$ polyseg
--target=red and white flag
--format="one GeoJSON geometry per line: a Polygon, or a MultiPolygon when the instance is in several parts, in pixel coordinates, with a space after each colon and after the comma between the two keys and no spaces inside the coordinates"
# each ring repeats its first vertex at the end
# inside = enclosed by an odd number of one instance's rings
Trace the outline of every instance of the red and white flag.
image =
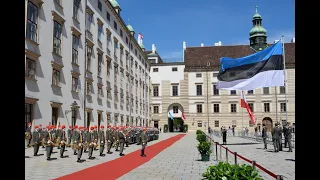
{"type": "Polygon", "coordinates": [[[253,114],[248,104],[244,95],[243,91],[241,91],[241,99],[240,104],[242,108],[246,108],[251,120],[254,125],[255,123],[255,119],[253,114]]]}
{"type": "Polygon", "coordinates": [[[142,39],[143,39],[143,35],[140,33],[138,33],[138,37],[142,39]]]}
{"type": "Polygon", "coordinates": [[[183,112],[182,113],[182,119],[185,120],[186,120],[186,119],[183,112]]]}

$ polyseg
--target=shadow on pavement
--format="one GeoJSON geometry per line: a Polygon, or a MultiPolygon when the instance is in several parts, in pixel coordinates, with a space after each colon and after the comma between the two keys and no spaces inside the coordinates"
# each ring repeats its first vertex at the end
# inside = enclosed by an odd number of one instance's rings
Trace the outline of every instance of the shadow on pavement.
{"type": "Polygon", "coordinates": [[[258,144],[262,144],[260,143],[232,143],[234,144],[230,143],[232,144],[227,143],[227,144],[224,145],[249,145],[258,144]]]}

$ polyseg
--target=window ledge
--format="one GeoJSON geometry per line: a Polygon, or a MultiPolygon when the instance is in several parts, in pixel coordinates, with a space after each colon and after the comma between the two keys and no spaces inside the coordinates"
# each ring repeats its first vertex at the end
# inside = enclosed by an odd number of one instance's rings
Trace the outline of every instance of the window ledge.
{"type": "Polygon", "coordinates": [[[93,73],[89,70],[85,70],[89,73],[91,74],[93,73]]]}
{"type": "Polygon", "coordinates": [[[98,75],[97,74],[97,78],[102,79],[102,77],[98,75]]]}
{"type": "Polygon", "coordinates": [[[60,88],[62,88],[60,86],[52,84],[51,87],[60,88]]]}
{"type": "Polygon", "coordinates": [[[30,80],[36,82],[37,82],[37,80],[33,78],[25,76],[25,80],[30,80]]]}
{"type": "Polygon", "coordinates": [[[39,43],[36,42],[26,37],[25,36],[25,40],[26,40],[31,43],[37,46],[39,46],[39,43]]]}
{"type": "Polygon", "coordinates": [[[62,58],[62,56],[54,52],[52,52],[52,54],[60,58],[62,58]]]}
{"type": "Polygon", "coordinates": [[[76,63],[72,62],[71,64],[78,67],[81,66],[76,63]]]}

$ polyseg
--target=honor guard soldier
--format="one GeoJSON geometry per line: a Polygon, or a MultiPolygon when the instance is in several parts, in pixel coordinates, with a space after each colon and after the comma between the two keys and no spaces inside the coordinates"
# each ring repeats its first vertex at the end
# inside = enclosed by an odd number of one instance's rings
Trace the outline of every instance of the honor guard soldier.
{"type": "Polygon", "coordinates": [[[279,127],[279,123],[277,123],[279,122],[275,123],[275,126],[272,131],[272,137],[273,141],[274,149],[275,152],[279,152],[279,147],[280,143],[279,142],[280,134],[281,132],[279,127]]]}
{"type": "Polygon", "coordinates": [[[85,153],[89,152],[87,150],[88,141],[87,143],[87,137],[88,133],[87,128],[83,128],[82,130],[83,138],[83,142],[84,140],[83,145],[83,152],[85,153]]]}
{"type": "Polygon", "coordinates": [[[79,131],[78,132],[78,127],[79,126],[75,125],[73,130],[72,133],[72,144],[74,152],[74,155],[77,155],[77,150],[79,150],[75,147],[77,147],[76,139],[78,135],[79,131]]]}
{"type": "Polygon", "coordinates": [[[265,124],[263,124],[262,132],[262,136],[264,145],[264,149],[267,149],[267,126],[266,128],[265,124]]]}
{"type": "Polygon", "coordinates": [[[287,152],[292,152],[292,145],[291,141],[292,137],[292,133],[293,129],[291,125],[290,126],[290,122],[288,122],[286,126],[286,132],[285,137],[289,147],[289,151],[287,152]]]}
{"type": "Polygon", "coordinates": [[[41,133],[41,142],[42,148],[45,148],[45,145],[44,134],[49,130],[45,127],[43,127],[41,133]]]}
{"type": "Polygon", "coordinates": [[[59,136],[60,134],[60,149],[61,147],[60,152],[60,158],[64,158],[63,154],[64,154],[66,143],[67,141],[65,129],[65,125],[62,125],[61,128],[59,136]]]}
{"type": "Polygon", "coordinates": [[[30,147],[32,137],[31,128],[31,124],[32,126],[31,122],[28,122],[28,127],[26,128],[25,135],[26,146],[29,147],[30,147]]]}
{"type": "MultiPolygon", "coordinates": [[[[94,132],[93,130],[94,139],[97,143],[98,141],[98,133],[97,126],[94,126],[94,132]]],[[[95,145],[94,150],[99,150],[95,147],[98,147],[96,146],[95,145]]]]}
{"type": "Polygon", "coordinates": [[[120,150],[120,154],[118,155],[123,156],[124,156],[123,152],[124,148],[125,138],[124,130],[124,126],[121,126],[121,127],[118,133],[119,139],[120,150]]]}
{"type": "Polygon", "coordinates": [[[100,127],[99,136],[100,150],[100,156],[105,156],[105,154],[103,154],[103,153],[105,146],[105,138],[106,140],[105,136],[104,127],[102,124],[100,127]]]}
{"type": "Polygon", "coordinates": [[[83,150],[83,143],[84,141],[82,131],[80,131],[84,128],[81,126],[79,128],[78,134],[77,132],[75,139],[75,142],[77,145],[76,149],[78,150],[77,155],[77,162],[79,163],[81,162],[81,158],[83,150]]]}
{"type": "Polygon", "coordinates": [[[143,128],[143,132],[141,134],[141,146],[142,144],[141,152],[141,156],[143,157],[147,156],[145,154],[145,148],[147,144],[148,140],[148,138],[146,134],[146,128],[143,128]]]}
{"type": "Polygon", "coordinates": [[[39,127],[37,126],[35,126],[35,130],[33,131],[32,138],[33,145],[34,151],[34,156],[38,156],[39,147],[41,142],[41,135],[39,131],[39,127]]]}
{"type": "Polygon", "coordinates": [[[72,126],[69,126],[69,129],[67,131],[68,141],[68,145],[71,145],[72,131],[72,126]]]}
{"type": "Polygon", "coordinates": [[[93,131],[94,131],[94,127],[92,126],[91,128],[90,126],[90,130],[87,135],[88,151],[89,160],[90,159],[94,159],[94,157],[92,157],[93,151],[93,149],[95,145],[93,131]]]}
{"type": "Polygon", "coordinates": [[[42,148],[46,148],[44,147],[43,138],[44,132],[43,132],[45,129],[45,127],[42,127],[42,124],[39,124],[39,128],[38,132],[39,132],[41,136],[40,137],[40,141],[41,141],[39,145],[40,147],[42,144],[42,148]]]}
{"type": "MultiPolygon", "coordinates": [[[[141,133],[141,127],[139,127],[137,128],[136,139],[136,143],[137,141],[136,145],[140,145],[141,143],[141,135],[142,131],[141,133]]],[[[147,135],[145,131],[146,137],[147,135]]],[[[147,140],[148,142],[148,137],[147,140]]]]}
{"type": "Polygon", "coordinates": [[[106,133],[107,147],[107,152],[108,154],[112,154],[112,152],[110,150],[113,144],[113,139],[111,126],[109,124],[107,127],[106,133]]]}
{"type": "Polygon", "coordinates": [[[60,149],[60,145],[61,139],[60,139],[62,131],[61,128],[61,126],[59,125],[56,130],[56,139],[57,149],[60,149]]]}
{"type": "Polygon", "coordinates": [[[117,126],[116,125],[114,133],[115,141],[115,151],[120,151],[118,150],[119,144],[119,127],[117,126]]]}
{"type": "Polygon", "coordinates": [[[130,127],[126,126],[123,133],[125,134],[125,143],[126,147],[130,147],[128,145],[129,138],[130,140],[129,132],[129,128],[130,127]]]}
{"type": "Polygon", "coordinates": [[[53,148],[54,142],[53,143],[54,139],[52,131],[53,131],[53,126],[47,126],[47,130],[44,135],[44,139],[46,147],[46,152],[47,160],[51,160],[51,156],[53,148]]]}

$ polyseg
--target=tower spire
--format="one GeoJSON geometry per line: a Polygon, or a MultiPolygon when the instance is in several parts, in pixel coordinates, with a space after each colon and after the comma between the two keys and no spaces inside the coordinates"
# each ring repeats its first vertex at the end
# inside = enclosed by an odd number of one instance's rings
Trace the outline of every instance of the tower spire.
{"type": "Polygon", "coordinates": [[[255,9],[256,9],[256,13],[258,13],[258,6],[256,4],[255,9]]]}

